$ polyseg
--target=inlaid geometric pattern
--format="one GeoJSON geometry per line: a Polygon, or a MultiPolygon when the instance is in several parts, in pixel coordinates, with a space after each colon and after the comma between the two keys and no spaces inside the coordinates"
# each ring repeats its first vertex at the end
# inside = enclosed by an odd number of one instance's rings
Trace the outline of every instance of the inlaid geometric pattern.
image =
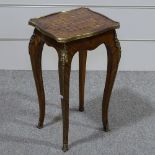
{"type": "Polygon", "coordinates": [[[48,15],[43,17],[31,19],[29,22],[29,24],[34,26],[36,28],[43,33],[59,42],[65,43],[70,41],[88,37],[95,35],[114,29],[119,28],[119,23],[112,20],[101,14],[95,12],[87,8],[80,8],[64,12],[61,12],[48,15]]]}

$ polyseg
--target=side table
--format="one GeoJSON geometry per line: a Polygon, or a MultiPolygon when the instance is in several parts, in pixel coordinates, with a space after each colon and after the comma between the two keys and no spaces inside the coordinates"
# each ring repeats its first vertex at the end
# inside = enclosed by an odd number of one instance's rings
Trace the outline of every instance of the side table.
{"type": "Polygon", "coordinates": [[[119,28],[119,23],[112,20],[103,15],[93,11],[88,8],[83,7],[72,10],[64,12],[60,12],[52,14],[42,17],[38,18],[34,18],[29,21],[29,24],[35,27],[34,32],[30,40],[29,47],[29,52],[31,60],[32,68],[36,86],[38,96],[39,104],[40,115],[39,117],[38,128],[42,128],[44,120],[45,112],[45,96],[42,76],[41,61],[43,47],[45,43],[49,46],[51,46],[55,48],[58,54],[58,63],[59,77],[61,100],[62,107],[63,129],[63,151],[68,151],[68,141],[69,119],[69,85],[71,66],[72,59],[75,53],[79,51],[79,111],[84,111],[84,90],[85,78],[86,66],[87,50],[93,50],[103,43],[105,44],[107,51],[107,57],[108,61],[106,82],[104,92],[102,106],[102,117],[103,127],[104,131],[108,131],[109,127],[108,122],[108,112],[109,102],[118,67],[121,55],[121,50],[119,42],[116,33],[115,29],[119,28]]]}

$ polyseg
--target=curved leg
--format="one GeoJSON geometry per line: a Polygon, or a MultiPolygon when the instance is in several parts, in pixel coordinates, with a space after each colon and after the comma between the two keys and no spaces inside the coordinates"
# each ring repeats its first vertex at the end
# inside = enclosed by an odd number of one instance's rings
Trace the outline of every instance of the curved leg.
{"type": "Polygon", "coordinates": [[[35,82],[38,96],[39,104],[39,108],[40,114],[39,119],[38,126],[37,126],[39,129],[43,127],[44,118],[45,114],[45,97],[43,85],[42,73],[41,64],[42,51],[44,43],[41,39],[41,38],[38,33],[37,35],[37,30],[34,30],[34,32],[30,40],[29,47],[29,53],[30,55],[32,68],[35,82]]]}
{"type": "Polygon", "coordinates": [[[109,130],[108,117],[108,112],[109,102],[112,90],[116,75],[121,55],[121,50],[119,42],[117,38],[116,32],[114,30],[113,32],[105,45],[107,49],[107,55],[108,59],[107,72],[106,82],[105,86],[103,99],[102,106],[102,118],[104,130],[107,131],[109,130]]]}
{"type": "Polygon", "coordinates": [[[79,54],[79,111],[82,111],[80,112],[84,111],[84,95],[85,81],[86,66],[87,52],[88,51],[80,51],[79,54]]]}
{"type": "Polygon", "coordinates": [[[58,63],[59,71],[59,77],[60,89],[61,99],[62,109],[63,125],[63,147],[62,149],[65,153],[68,149],[68,138],[69,122],[69,84],[70,76],[71,66],[72,56],[71,56],[69,51],[67,54],[67,50],[65,48],[59,51],[59,65],[58,63]]]}

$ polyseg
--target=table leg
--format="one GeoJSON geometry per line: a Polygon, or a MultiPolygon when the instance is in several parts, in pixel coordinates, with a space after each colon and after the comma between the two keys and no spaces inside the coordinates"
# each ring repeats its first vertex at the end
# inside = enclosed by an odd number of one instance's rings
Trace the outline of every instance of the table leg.
{"type": "Polygon", "coordinates": [[[79,51],[79,111],[82,111],[80,112],[84,111],[84,95],[85,81],[86,67],[87,52],[88,51],[79,51]]]}
{"type": "Polygon", "coordinates": [[[69,123],[69,89],[70,77],[71,65],[72,57],[69,52],[65,49],[63,49],[59,51],[59,62],[58,66],[59,70],[59,77],[60,89],[61,99],[62,109],[63,125],[63,147],[62,149],[65,153],[68,149],[68,139],[69,123]]]}
{"type": "Polygon", "coordinates": [[[108,38],[106,43],[105,41],[105,45],[107,49],[107,56],[108,60],[107,71],[106,83],[105,86],[103,99],[102,106],[102,118],[104,130],[107,131],[109,130],[108,117],[108,110],[110,98],[112,90],[116,75],[118,68],[119,63],[121,55],[121,51],[120,44],[117,38],[116,32],[114,30],[112,34],[110,37],[110,39],[108,38]]]}
{"type": "Polygon", "coordinates": [[[39,103],[39,119],[37,127],[39,128],[39,129],[43,127],[45,112],[45,97],[43,83],[42,75],[41,62],[42,53],[44,42],[42,41],[40,36],[38,35],[36,30],[34,30],[34,32],[30,40],[29,47],[29,51],[31,62],[34,78],[36,86],[37,92],[39,103]]]}

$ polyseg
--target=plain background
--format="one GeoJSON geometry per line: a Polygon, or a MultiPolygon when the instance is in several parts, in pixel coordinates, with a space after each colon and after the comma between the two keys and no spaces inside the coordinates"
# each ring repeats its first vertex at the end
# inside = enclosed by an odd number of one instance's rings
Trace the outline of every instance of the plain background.
{"type": "MultiPolygon", "coordinates": [[[[30,18],[41,16],[55,12],[65,10],[76,8],[82,6],[87,6],[94,10],[99,12],[115,20],[120,22],[121,27],[118,31],[118,37],[120,40],[122,48],[122,57],[120,65],[119,70],[124,71],[155,71],[155,4],[154,0],[114,0],[109,0],[105,1],[101,0],[85,0],[83,3],[83,0],[43,0],[1,0],[0,3],[0,63],[0,69],[17,70],[29,70],[31,69],[28,51],[28,45],[29,39],[33,32],[33,27],[27,25],[30,18]]],[[[107,59],[106,52],[104,45],[102,45],[94,51],[90,51],[88,55],[87,68],[89,70],[106,70],[106,63],[107,59]]],[[[55,49],[45,46],[43,54],[43,69],[48,70],[57,70],[57,54],[55,51],[55,49]]],[[[72,67],[74,70],[78,69],[78,56],[77,54],[73,60],[72,67]]]]}

